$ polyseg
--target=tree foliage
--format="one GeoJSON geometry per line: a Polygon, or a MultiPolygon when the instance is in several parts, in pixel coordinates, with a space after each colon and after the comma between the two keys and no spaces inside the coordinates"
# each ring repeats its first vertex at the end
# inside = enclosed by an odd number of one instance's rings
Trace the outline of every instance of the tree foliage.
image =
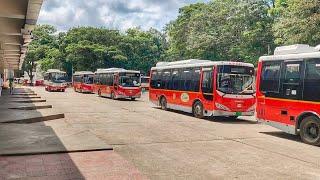
{"type": "Polygon", "coordinates": [[[279,45],[286,45],[299,43],[302,44],[316,45],[320,43],[320,30],[319,32],[320,24],[320,1],[316,0],[277,0],[276,5],[273,11],[276,13],[276,18],[273,28],[275,36],[275,43],[279,45]]]}
{"type": "Polygon", "coordinates": [[[262,0],[251,1],[237,0],[216,0],[206,4],[202,3],[194,4],[181,8],[179,16],[175,21],[171,22],[167,29],[170,41],[170,45],[169,53],[178,59],[193,58],[198,58],[218,61],[223,60],[239,60],[254,63],[260,55],[267,54],[269,49],[273,45],[272,30],[271,32],[272,19],[268,13],[269,7],[268,3],[262,0]]]}

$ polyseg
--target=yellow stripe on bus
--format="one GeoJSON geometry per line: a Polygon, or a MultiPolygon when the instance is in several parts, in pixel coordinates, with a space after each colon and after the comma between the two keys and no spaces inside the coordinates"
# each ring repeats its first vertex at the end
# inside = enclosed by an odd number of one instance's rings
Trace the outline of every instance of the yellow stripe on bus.
{"type": "Polygon", "coordinates": [[[281,101],[294,102],[306,103],[315,104],[320,104],[320,102],[305,101],[301,100],[294,100],[290,99],[276,98],[267,97],[263,96],[259,96],[258,98],[264,98],[270,100],[277,100],[281,101]]]}

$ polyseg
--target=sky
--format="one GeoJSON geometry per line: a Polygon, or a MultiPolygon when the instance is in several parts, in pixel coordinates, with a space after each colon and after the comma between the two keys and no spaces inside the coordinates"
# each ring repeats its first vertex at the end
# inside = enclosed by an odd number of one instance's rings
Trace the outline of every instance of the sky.
{"type": "Polygon", "coordinates": [[[192,3],[201,2],[206,2],[209,0],[45,0],[40,13],[38,23],[41,24],[47,24],[54,25],[58,31],[66,31],[73,27],[84,26],[105,27],[111,29],[117,29],[124,31],[129,28],[136,27],[140,27],[141,29],[146,30],[152,27],[162,31],[166,24],[177,18],[179,8],[192,3]]]}

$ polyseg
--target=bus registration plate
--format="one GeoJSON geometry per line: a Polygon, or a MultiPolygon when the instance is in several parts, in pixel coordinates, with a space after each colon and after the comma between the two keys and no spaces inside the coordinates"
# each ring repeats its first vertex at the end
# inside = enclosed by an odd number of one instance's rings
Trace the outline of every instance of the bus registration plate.
{"type": "Polygon", "coordinates": [[[242,114],[242,112],[236,112],[235,116],[236,115],[237,116],[241,116],[242,114]]]}

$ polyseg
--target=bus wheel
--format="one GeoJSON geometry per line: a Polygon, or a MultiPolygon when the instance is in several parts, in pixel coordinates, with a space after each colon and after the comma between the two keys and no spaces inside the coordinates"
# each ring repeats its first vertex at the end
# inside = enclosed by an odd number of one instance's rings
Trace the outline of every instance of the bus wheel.
{"type": "Polygon", "coordinates": [[[203,106],[201,102],[199,101],[198,101],[194,103],[193,107],[193,111],[194,117],[202,119],[204,117],[203,112],[203,106]]]}
{"type": "Polygon", "coordinates": [[[135,101],[135,98],[131,98],[131,101],[135,101]]]}
{"type": "Polygon", "coordinates": [[[306,117],[301,123],[300,128],[300,136],[303,142],[313,145],[320,146],[320,120],[316,117],[312,116],[308,116],[310,117],[306,117]]]}
{"type": "Polygon", "coordinates": [[[62,92],[65,92],[65,89],[62,89],[62,92]]]}
{"type": "Polygon", "coordinates": [[[101,97],[101,90],[99,88],[98,92],[98,96],[101,97]]]}
{"type": "Polygon", "coordinates": [[[167,101],[165,97],[161,97],[160,101],[160,105],[162,110],[167,110],[167,101]]]}

